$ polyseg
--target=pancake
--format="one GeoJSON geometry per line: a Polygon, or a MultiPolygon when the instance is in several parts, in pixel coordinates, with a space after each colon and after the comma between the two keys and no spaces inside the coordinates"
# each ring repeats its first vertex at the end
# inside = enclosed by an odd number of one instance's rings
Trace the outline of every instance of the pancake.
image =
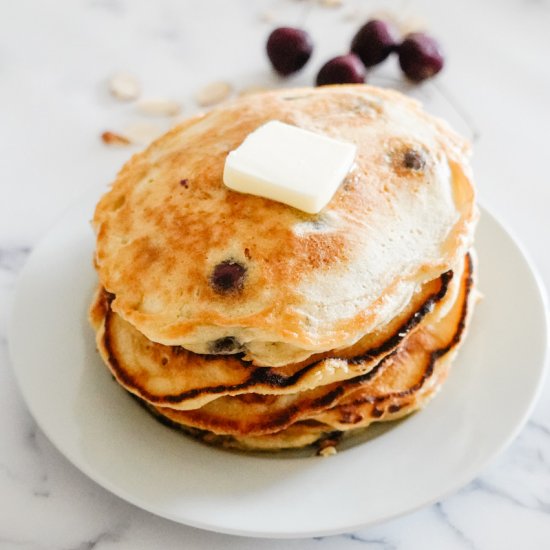
{"type": "Polygon", "coordinates": [[[459,266],[423,286],[400,315],[373,333],[366,335],[351,347],[314,355],[305,361],[280,367],[255,367],[241,357],[234,355],[199,355],[179,347],[172,347],[152,342],[110,309],[110,298],[102,289],[98,290],[90,312],[91,320],[97,331],[97,344],[103,359],[119,383],[129,391],[152,404],[182,410],[195,409],[221,396],[233,396],[247,393],[268,394],[290,394],[352,378],[369,372],[384,356],[393,351],[408,334],[417,329],[424,320],[445,314],[445,310],[452,306],[459,288],[463,266],[459,266]]]}
{"type": "Polygon", "coordinates": [[[163,407],[150,407],[156,415],[165,418],[170,424],[200,430],[192,433],[206,438],[205,431],[215,435],[206,440],[228,446],[271,449],[302,446],[306,440],[310,443],[328,433],[365,428],[373,422],[397,419],[423,407],[437,392],[446,378],[450,364],[465,334],[475,297],[473,290],[473,265],[471,256],[467,255],[459,292],[452,306],[444,316],[435,321],[422,323],[418,329],[403,340],[396,350],[385,357],[367,374],[335,384],[286,396],[267,396],[255,394],[220,398],[196,410],[180,411],[163,407]],[[214,436],[232,436],[220,438],[214,436]]]}
{"type": "Polygon", "coordinates": [[[210,354],[224,342],[232,341],[246,360],[258,366],[278,367],[302,361],[316,354],[349,347],[401,314],[421,288],[458,264],[472,243],[476,212],[466,143],[442,122],[424,113],[418,103],[396,92],[360,85],[277,91],[241,98],[181,124],[126,163],[110,190],[98,203],[93,221],[97,237],[96,265],[101,286],[114,297],[109,308],[152,342],[181,347],[195,353],[210,354]],[[273,118],[358,145],[355,165],[327,207],[319,215],[310,215],[280,203],[227,189],[221,182],[225,157],[254,129],[273,118]]]}

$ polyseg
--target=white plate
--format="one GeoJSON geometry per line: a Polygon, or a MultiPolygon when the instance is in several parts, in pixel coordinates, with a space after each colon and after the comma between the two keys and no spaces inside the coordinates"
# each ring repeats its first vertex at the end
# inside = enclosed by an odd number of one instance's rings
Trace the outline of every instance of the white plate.
{"type": "Polygon", "coordinates": [[[485,297],[477,307],[468,338],[441,393],[427,408],[371,440],[328,458],[271,458],[231,453],[202,445],[158,423],[115,384],[95,351],[93,334],[86,321],[86,311],[96,279],[91,262],[94,241],[88,221],[97,197],[95,193],[65,215],[34,251],[21,275],[11,326],[10,342],[14,368],[24,397],[39,426],[63,454],[92,479],[125,500],[161,516],[193,526],[225,533],[265,537],[300,537],[333,534],[380,522],[436,501],[467,483],[514,438],[528,416],[542,382],[547,344],[545,301],[536,276],[517,244],[488,212],[483,212],[476,239],[479,258],[479,286],[485,297]]]}

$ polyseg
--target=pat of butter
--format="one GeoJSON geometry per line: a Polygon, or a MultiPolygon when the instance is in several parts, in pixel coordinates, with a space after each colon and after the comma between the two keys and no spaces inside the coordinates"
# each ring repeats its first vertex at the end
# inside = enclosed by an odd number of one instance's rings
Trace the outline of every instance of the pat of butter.
{"type": "Polygon", "coordinates": [[[224,169],[223,180],[226,186],[236,191],[260,196],[284,203],[309,213],[317,213],[327,205],[351,168],[356,154],[356,145],[343,142],[278,121],[270,121],[249,134],[240,146],[227,156],[224,169]]]}

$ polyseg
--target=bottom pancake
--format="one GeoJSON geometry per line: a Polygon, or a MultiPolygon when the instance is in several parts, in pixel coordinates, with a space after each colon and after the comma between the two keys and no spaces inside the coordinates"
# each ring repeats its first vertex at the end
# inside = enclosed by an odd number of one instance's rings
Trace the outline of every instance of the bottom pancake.
{"type": "Polygon", "coordinates": [[[277,418],[283,418],[284,422],[270,421],[271,431],[266,430],[254,413],[262,404],[263,417],[268,413],[270,396],[255,394],[224,398],[216,410],[216,401],[193,411],[180,411],[143,403],[157,418],[207,443],[229,448],[252,450],[275,450],[301,447],[318,442],[331,441],[339,434],[351,434],[364,429],[374,422],[396,420],[424,407],[438,391],[447,377],[450,365],[465,334],[474,301],[472,257],[468,254],[459,290],[453,305],[442,318],[424,325],[406,338],[396,350],[386,357],[368,374],[340,383],[335,392],[314,405],[303,407],[297,415],[294,405],[287,411],[273,411],[277,418]],[[224,422],[223,412],[231,409],[243,417],[240,422],[224,422]]]}

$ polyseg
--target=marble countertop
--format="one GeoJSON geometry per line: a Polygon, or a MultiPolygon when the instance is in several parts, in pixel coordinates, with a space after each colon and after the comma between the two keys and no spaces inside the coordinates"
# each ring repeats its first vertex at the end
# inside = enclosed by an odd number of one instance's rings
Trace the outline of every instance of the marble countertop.
{"type": "MultiPolygon", "coordinates": [[[[139,76],[145,97],[162,97],[182,101],[184,116],[198,110],[193,96],[203,85],[220,80],[230,82],[236,93],[250,86],[280,85],[270,73],[263,51],[266,34],[277,24],[303,25],[311,32],[318,47],[307,69],[288,83],[294,85],[310,84],[319,65],[333,55],[344,52],[356,27],[371,14],[382,10],[396,14],[405,25],[426,25],[440,38],[447,52],[448,67],[436,81],[408,91],[425,101],[429,109],[441,112],[474,141],[474,164],[481,202],[503,218],[534,260],[547,287],[550,282],[550,256],[546,239],[550,231],[547,130],[550,126],[550,68],[547,57],[550,50],[550,3],[546,0],[528,0],[441,2],[394,0],[385,2],[344,0],[341,6],[328,7],[312,0],[202,1],[65,0],[51,3],[28,0],[1,4],[0,17],[0,216],[0,549],[138,549],[142,548],[339,549],[363,547],[375,550],[452,549],[544,549],[550,547],[550,378],[530,419],[513,444],[469,485],[433,506],[375,527],[335,537],[288,541],[249,539],[215,534],[187,527],[153,516],[111,495],[75,468],[54,448],[36,426],[19,394],[9,364],[6,331],[17,275],[33,246],[66,207],[88,188],[105,186],[136,147],[108,147],[98,138],[104,130],[120,131],[139,122],[163,131],[171,121],[137,115],[132,105],[116,103],[106,91],[107,77],[122,70],[139,76]]],[[[373,82],[399,78],[392,61],[373,75],[373,82]]]]}

